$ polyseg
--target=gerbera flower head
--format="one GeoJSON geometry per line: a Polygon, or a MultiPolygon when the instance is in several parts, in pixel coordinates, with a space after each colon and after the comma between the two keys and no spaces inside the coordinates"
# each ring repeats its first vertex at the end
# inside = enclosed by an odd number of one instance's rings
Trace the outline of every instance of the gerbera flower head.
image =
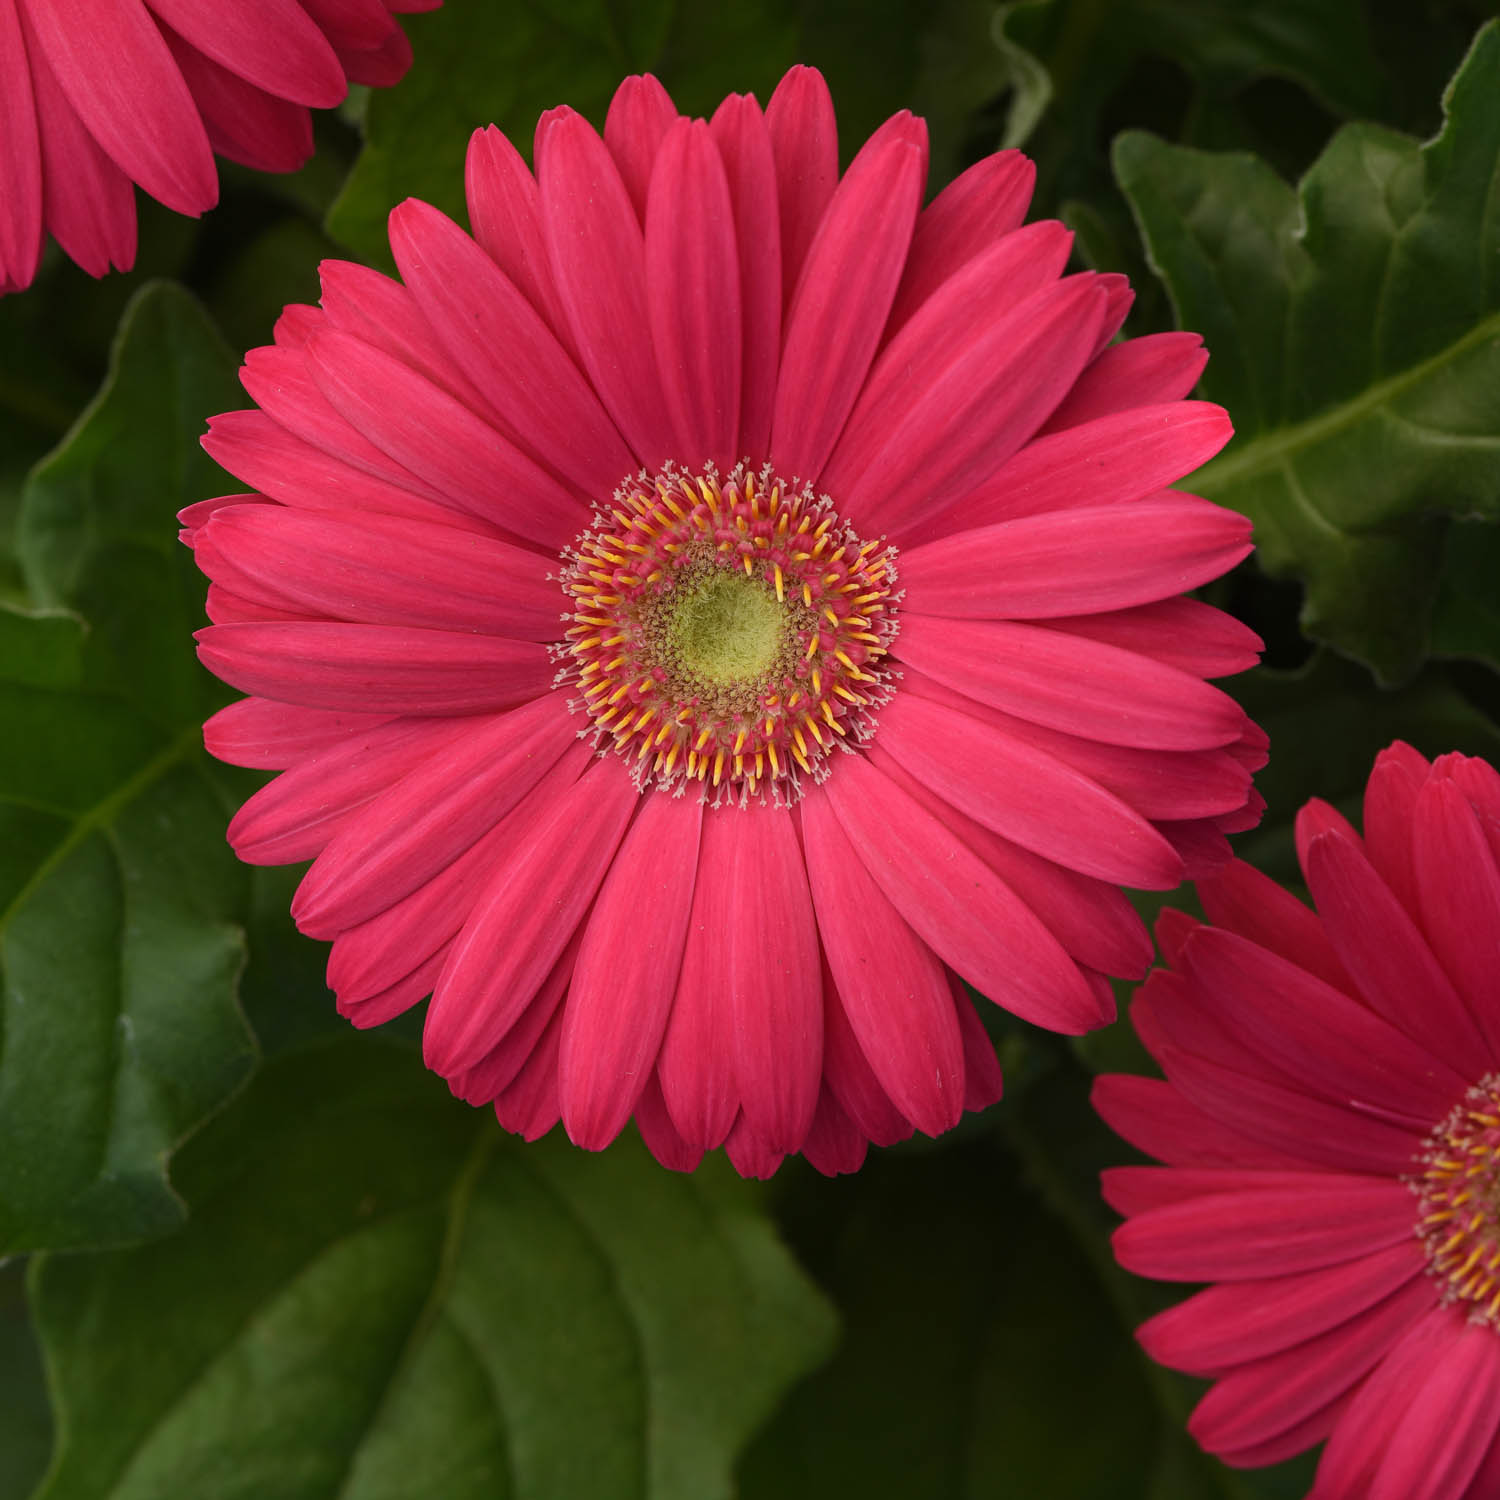
{"type": "Polygon", "coordinates": [[[1210,925],[1167,911],[1157,932],[1170,967],[1153,973],[1134,1001],[1131,1020],[1167,1078],[1100,1078],[1094,1101],[1114,1129],[1166,1166],[1120,1168],[1105,1174],[1105,1196],[1127,1218],[1114,1243],[1125,1268],[1162,1279],[1217,1283],[1142,1326],[1140,1341],[1158,1361],[1217,1381],[1189,1422],[1202,1445],[1236,1467],[1275,1463],[1326,1439],[1312,1495],[1318,1500],[1488,1500],[1500,1493],[1500,776],[1484,761],[1449,754],[1432,763],[1399,742],[1379,756],[1365,794],[1363,838],[1327,804],[1310,802],[1297,821],[1298,853],[1317,913],[1252,868],[1236,861],[1197,885],[1210,925]]]}
{"type": "Polygon", "coordinates": [[[839,176],[832,104],[819,74],[794,68],[763,110],[734,95],[707,121],[680,118],[656,79],[627,79],[600,134],[567,108],[542,117],[532,171],[493,127],[474,135],[466,173],[473,237],[428,205],[409,200],[390,219],[401,283],[351,264],[324,265],[322,307],[292,307],[243,373],[258,408],[216,418],[205,446],[256,491],[191,508],[184,532],[212,581],[202,659],[250,697],[209,722],[214,754],[285,773],[246,803],[229,835],[249,861],[314,860],[293,906],[303,931],[333,941],[329,980],[356,1025],[377,1024],[430,994],[424,1054],[458,1091],[530,1136],[562,1120],[576,1143],[601,1148],[633,1114],[657,1156],[678,1167],[723,1144],[742,1172],[764,1174],[799,1149],[826,1171],[857,1167],[868,1143],[942,1131],[999,1095],[999,1073],[964,980],[1031,1022],[1080,1033],[1113,1013],[1107,974],[1144,974],[1150,942],[1118,884],[1166,887],[1228,855],[1222,831],[1254,822],[1262,737],[1207,677],[1248,667],[1259,643],[1234,621],[1179,595],[1245,556],[1245,521],[1165,486],[1215,452],[1230,430],[1219,408],[1183,400],[1204,359],[1191,335],[1110,344],[1129,299],[1119,277],[1062,276],[1069,236],[1057,223],[1021,227],[1033,172],[1015,151],[980,162],[923,208],[926,129],[908,113],[888,121],[839,176]]]}
{"type": "Polygon", "coordinates": [[[136,249],[135,185],[176,212],[197,216],[218,202],[216,154],[259,170],[284,173],[300,167],[314,151],[310,107],[331,107],[344,99],[350,82],[384,87],[402,78],[413,56],[394,13],[436,9],[442,0],[0,0],[0,294],[31,284],[47,233],[92,276],[132,266],[136,249]]]}

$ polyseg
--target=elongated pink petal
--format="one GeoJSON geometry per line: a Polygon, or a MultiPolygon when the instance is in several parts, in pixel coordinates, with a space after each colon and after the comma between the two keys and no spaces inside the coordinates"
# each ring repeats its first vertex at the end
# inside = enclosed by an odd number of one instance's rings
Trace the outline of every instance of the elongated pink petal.
{"type": "Polygon", "coordinates": [[[691,461],[710,460],[726,473],[737,459],[741,392],[743,319],[736,229],[727,176],[707,123],[683,119],[671,128],[660,145],[645,215],[645,254],[647,309],[668,412],[676,437],[675,451],[691,461]]]}
{"type": "Polygon", "coordinates": [[[1194,599],[1174,598],[1121,610],[1051,618],[1049,628],[1065,631],[1148,656],[1198,677],[1212,678],[1239,673],[1257,664],[1264,644],[1255,633],[1232,616],[1194,599]]]}
{"type": "Polygon", "coordinates": [[[538,1140],[556,1126],[560,1119],[560,1101],[558,1083],[558,1063],[564,1015],[562,1008],[555,1011],[532,1051],[511,1083],[495,1098],[493,1106],[496,1117],[502,1128],[530,1142],[538,1140]]]}
{"type": "Polygon", "coordinates": [[[1101,1195],[1114,1211],[1127,1218],[1162,1207],[1207,1196],[1242,1190],[1314,1188],[1321,1178],[1314,1168],[1290,1172],[1235,1169],[1146,1166],[1110,1168],[1101,1174],[1101,1195]]]}
{"type": "Polygon", "coordinates": [[[666,1108],[657,1076],[654,1072],[648,1078],[635,1107],[634,1119],[643,1141],[659,1163],[669,1170],[686,1173],[695,1171],[703,1156],[702,1148],[692,1146],[678,1131],[666,1108]]]}
{"type": "Polygon", "coordinates": [[[1414,1218],[1413,1196],[1403,1184],[1390,1180],[1324,1173],[1312,1174],[1307,1187],[1247,1190],[1205,1196],[1138,1214],[1115,1232],[1112,1240],[1119,1263],[1138,1274],[1168,1280],[1243,1280],[1309,1271],[1347,1262],[1412,1238],[1414,1218]]]}
{"type": "Polygon", "coordinates": [[[388,7],[379,0],[298,0],[302,6],[332,43],[341,47],[357,50],[366,50],[377,47],[387,41],[395,24],[391,12],[398,7],[388,7]]]}
{"type": "Polygon", "coordinates": [[[347,94],[347,81],[332,47],[322,30],[298,0],[257,0],[253,6],[225,4],[220,0],[146,0],[151,10],[194,49],[255,87],[277,97],[306,106],[325,108],[339,104],[347,94]]]}
{"type": "Polygon", "coordinates": [[[555,673],[546,648],[536,643],[399,626],[323,623],[210,626],[196,633],[200,658],[211,671],[242,691],[314,708],[407,714],[474,714],[501,711],[546,693],[555,673]]]}
{"type": "Polygon", "coordinates": [[[377,88],[389,87],[400,81],[413,63],[413,51],[405,34],[398,26],[391,29],[383,43],[371,48],[351,48],[335,45],[334,50],[350,83],[377,88]]]}
{"type": "MultiPolygon", "coordinates": [[[[873,139],[855,158],[828,207],[784,322],[785,336],[773,421],[771,456],[781,474],[812,480],[821,473],[863,384],[882,331],[907,250],[923,186],[925,138],[912,133],[873,139]]],[[[783,200],[784,254],[787,224],[783,200]]]]}
{"type": "Polygon", "coordinates": [[[1011,621],[942,619],[912,612],[904,615],[894,654],[937,681],[1007,712],[1077,736],[1147,749],[1196,750],[1224,746],[1238,738],[1244,711],[1227,695],[1196,678],[1148,658],[1081,637],[1011,621]]]}
{"type": "Polygon", "coordinates": [[[698,860],[704,806],[700,799],[645,796],[600,890],[583,937],[564,1015],[559,1068],[560,1106],[565,1127],[574,1143],[587,1149],[603,1149],[624,1126],[654,1068],[678,982],[698,860]]]}
{"type": "Polygon", "coordinates": [[[1198,401],[1142,406],[1033,439],[981,486],[939,515],[938,528],[944,535],[1060,509],[1122,506],[1155,494],[1217,453],[1233,433],[1223,408],[1198,401]]]}
{"type": "Polygon", "coordinates": [[[606,115],[603,138],[641,221],[646,220],[648,191],[657,155],[668,133],[679,117],[667,90],[654,75],[644,74],[626,77],[615,91],[606,115]]]}
{"type": "Polygon", "coordinates": [[[438,874],[522,800],[563,755],[572,738],[572,720],[557,695],[552,694],[513,713],[478,722],[445,756],[431,760],[329,845],[304,878],[292,906],[293,916],[308,935],[331,936],[384,910],[438,874]]]}
{"type": "Polygon", "coordinates": [[[590,387],[530,303],[483,251],[447,217],[420,200],[408,199],[393,211],[390,222],[391,245],[403,278],[449,355],[476,386],[504,424],[503,430],[524,453],[570,481],[584,497],[603,501],[637,464],[590,387]],[[525,350],[524,360],[517,361],[516,350],[525,350]]]}
{"type": "Polygon", "coordinates": [[[595,897],[640,799],[635,787],[617,764],[597,763],[578,783],[557,797],[532,835],[514,849],[476,905],[455,944],[428,1011],[424,1033],[424,1058],[433,1070],[448,1074],[475,1066],[514,1025],[563,952],[595,897]]]}
{"type": "Polygon", "coordinates": [[[977,1111],[990,1107],[1003,1097],[1003,1078],[995,1047],[977,1013],[963,982],[955,975],[949,976],[964,1051],[965,1067],[965,1088],[964,1107],[966,1111],[977,1111]]]}
{"type": "Polygon", "coordinates": [[[1122,609],[1164,600],[1219,577],[1250,553],[1251,545],[1249,519],[1191,496],[1169,494],[1129,506],[1070,510],[1037,515],[949,536],[902,552],[901,580],[907,591],[906,608],[923,614],[988,619],[1040,619],[1122,609]]]}
{"type": "Polygon", "coordinates": [[[824,1176],[834,1176],[857,1171],[867,1155],[868,1140],[843,1110],[830,1090],[824,1089],[820,1096],[812,1124],[802,1146],[803,1153],[810,1164],[824,1176]]]}
{"type": "Polygon", "coordinates": [[[715,113],[709,125],[725,171],[733,212],[742,316],[742,399],[739,427],[739,447],[756,465],[768,457],[779,358],[782,314],[782,252],[776,170],[767,126],[753,95],[729,95],[715,113]]]}
{"type": "Polygon", "coordinates": [[[781,300],[784,307],[790,307],[806,259],[838,182],[838,145],[834,107],[826,83],[818,70],[797,64],[784,75],[768,103],[766,121],[776,174],[780,234],[781,300]]]}
{"type": "Polygon", "coordinates": [[[233,765],[267,769],[284,769],[309,756],[317,755],[388,720],[381,715],[332,712],[295,706],[252,697],[237,701],[213,715],[204,725],[205,748],[217,758],[233,765]]]}
{"type": "Polygon", "coordinates": [[[375,994],[356,1001],[346,1001],[340,996],[335,1008],[358,1029],[365,1029],[384,1024],[409,1010],[430,994],[446,957],[446,945],[417,965],[405,975],[375,994]]]}
{"type": "Polygon", "coordinates": [[[893,906],[936,954],[989,998],[1027,1020],[1066,1033],[1079,1034],[1109,1021],[1113,1012],[1102,1013],[1077,968],[1029,907],[936,818],[862,757],[840,764],[823,788],[854,849],[893,906]]]}
{"type": "Polygon", "coordinates": [[[1065,401],[1053,413],[1043,431],[1058,432],[1130,408],[1182,400],[1192,390],[1209,356],[1198,333],[1173,332],[1145,336],[1106,348],[1084,372],[1065,401]]]}
{"type": "MultiPolygon", "coordinates": [[[[855,1034],[824,954],[823,970],[824,1026],[824,1071],[827,1084],[846,1113],[873,1145],[886,1146],[911,1137],[914,1127],[897,1108],[875,1074],[855,1034]]],[[[967,1047],[961,1026],[961,1042],[967,1047]]]]}
{"type": "Polygon", "coordinates": [[[1033,852],[1083,874],[1147,889],[1170,889],[1181,880],[1181,862],[1151,825],[1119,800],[1057,760],[982,722],[906,692],[882,709],[880,743],[908,771],[976,821],[1033,852]]]}
{"type": "Polygon", "coordinates": [[[1432,769],[1424,757],[1399,741],[1378,754],[1365,789],[1362,824],[1366,851],[1370,861],[1408,912],[1420,912],[1420,896],[1413,864],[1413,835],[1417,798],[1432,769]]]}
{"type": "Polygon", "coordinates": [[[492,521],[509,531],[551,548],[579,533],[587,523],[587,511],[578,500],[469,409],[389,355],[345,334],[329,332],[310,339],[307,348],[314,379],[337,411],[376,446],[456,505],[492,521]]]}
{"type": "MultiPolygon", "coordinates": [[[[587,122],[570,110],[560,110],[538,139],[536,160],[549,260],[562,305],[584,367],[605,407],[639,460],[649,469],[657,469],[672,455],[672,436],[665,412],[662,386],[651,351],[642,227],[615,165],[603,143],[587,122]]],[[[681,455],[689,463],[698,455],[681,455]]]]}
{"type": "Polygon", "coordinates": [[[1210,1288],[1147,1321],[1136,1335],[1154,1360],[1189,1373],[1207,1375],[1283,1351],[1356,1317],[1424,1272],[1426,1261],[1420,1245],[1413,1239],[1350,1262],[1298,1275],[1222,1284],[1210,1288]]]}
{"type": "Polygon", "coordinates": [[[1316,914],[1285,889],[1248,864],[1237,860],[1225,865],[1218,873],[1198,883],[1197,893],[1210,921],[1285,959],[1332,986],[1349,991],[1352,985],[1334,954],[1316,914]]]}
{"type": "Polygon", "coordinates": [[[1034,164],[1018,150],[1005,150],[989,156],[969,168],[947,185],[919,215],[903,275],[887,326],[886,338],[892,337],[937,290],[996,241],[1019,229],[1030,202],[1036,174],[1034,164]]]}
{"type": "Polygon", "coordinates": [[[38,128],[38,102],[34,97],[32,74],[17,0],[0,0],[0,200],[0,288],[28,286],[34,277],[43,244],[43,133],[38,128]]]}
{"type": "Polygon", "coordinates": [[[800,803],[812,895],[824,950],[855,1037],[875,1076],[901,1114],[926,1133],[936,1135],[954,1126],[963,1111],[963,1046],[944,969],[929,948],[912,931],[865,868],[823,788],[815,788],[800,803]]]}
{"type": "Polygon", "coordinates": [[[174,211],[198,216],[218,200],[218,181],[211,150],[198,112],[165,43],[140,0],[22,0],[31,33],[40,44],[63,91],[89,131],[109,155],[144,190],[174,211]]]}
{"type": "Polygon", "coordinates": [[[725,1143],[726,1153],[740,1176],[748,1179],[767,1180],[778,1170],[784,1158],[782,1154],[775,1151],[749,1127],[748,1122],[741,1115],[725,1143]]]}

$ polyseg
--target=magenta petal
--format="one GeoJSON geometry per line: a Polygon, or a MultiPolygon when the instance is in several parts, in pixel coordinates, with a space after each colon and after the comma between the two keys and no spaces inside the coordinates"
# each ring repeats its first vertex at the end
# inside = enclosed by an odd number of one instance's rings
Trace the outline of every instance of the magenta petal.
{"type": "MultiPolygon", "coordinates": [[[[824,1071],[827,1084],[850,1119],[872,1144],[886,1146],[911,1137],[914,1127],[897,1108],[875,1074],[859,1043],[824,957],[824,1071]]],[[[961,1026],[961,1036],[967,1056],[967,1041],[961,1026]]]]}
{"type": "Polygon", "coordinates": [[[261,769],[285,769],[306,757],[321,754],[350,738],[389,720],[379,715],[334,712],[305,708],[252,697],[237,701],[212,716],[204,725],[204,743],[209,753],[230,764],[261,769]]]}
{"type": "Polygon", "coordinates": [[[831,96],[820,71],[797,64],[781,79],[768,104],[766,122],[775,165],[779,214],[782,305],[790,307],[803,265],[838,182],[838,148],[835,114],[831,96]]]}
{"type": "Polygon", "coordinates": [[[447,949],[445,945],[404,975],[382,990],[359,1000],[347,1001],[341,996],[336,1003],[336,1010],[360,1030],[382,1025],[409,1010],[429,995],[445,961],[447,949]]]}
{"type": "Polygon", "coordinates": [[[749,1127],[748,1122],[741,1115],[725,1143],[726,1153],[735,1169],[741,1176],[749,1179],[766,1180],[775,1174],[784,1159],[783,1154],[775,1151],[749,1127]]]}
{"type": "Polygon", "coordinates": [[[574,1144],[593,1150],[603,1149],[622,1130],[654,1068],[678,982],[696,873],[704,808],[700,798],[651,795],[640,800],[639,810],[613,862],[587,922],[565,1009],[559,1067],[560,1106],[565,1127],[574,1144]]]}
{"type": "Polygon", "coordinates": [[[603,138],[640,219],[645,222],[649,187],[657,154],[669,131],[679,117],[668,91],[652,74],[625,77],[615,92],[606,115],[603,138]]]}
{"type": "Polygon", "coordinates": [[[711,461],[726,473],[737,461],[742,369],[742,313],[737,232],[726,173],[708,126],[702,121],[681,120],[664,137],[651,182],[645,217],[645,255],[647,308],[667,409],[676,437],[675,451],[690,462],[711,461]]]}
{"type": "Polygon", "coordinates": [[[962,1114],[964,1089],[963,1046],[945,970],[929,948],[914,934],[864,866],[823,788],[814,788],[800,803],[811,890],[824,949],[854,1035],[880,1084],[903,1115],[924,1132],[934,1136],[952,1128],[962,1114]]]}
{"type": "Polygon", "coordinates": [[[775,164],[765,121],[752,95],[730,95],[714,114],[710,127],[726,173],[733,212],[743,319],[742,400],[739,429],[740,450],[758,465],[768,454],[779,360],[782,313],[781,241],[775,164]]]}
{"type": "Polygon", "coordinates": [[[1198,896],[1210,921],[1278,955],[1334,987],[1348,991],[1352,988],[1326,937],[1317,915],[1287,890],[1245,862],[1236,860],[1197,885],[1198,896]]]}
{"type": "Polygon", "coordinates": [[[926,151],[913,134],[873,138],[854,160],[829,205],[785,319],[785,338],[773,421],[771,458],[781,473],[811,481],[820,474],[851,411],[870,366],[904,262],[923,185],[926,151]]]}
{"type": "Polygon", "coordinates": [[[497,1120],[502,1128],[530,1142],[538,1140],[556,1126],[560,1118],[558,1068],[563,1018],[562,1008],[555,1011],[534,1048],[511,1083],[495,1098],[493,1106],[497,1120]]]}
{"type": "Polygon", "coordinates": [[[109,155],[141,188],[176,212],[197,216],[218,201],[217,173],[204,128],[188,90],[163,39],[140,0],[23,0],[31,35],[39,42],[63,91],[89,131],[109,155]]]}
{"type": "Polygon", "coordinates": [[[995,1047],[976,1012],[974,1004],[958,976],[950,976],[956,1013],[963,1043],[965,1064],[965,1088],[964,1109],[971,1112],[985,1109],[998,1102],[1003,1096],[1003,1077],[995,1047]]]}
{"type": "Polygon", "coordinates": [[[657,1076],[653,1073],[648,1079],[636,1104],[634,1117],[644,1143],[658,1162],[669,1170],[686,1173],[695,1171],[703,1156],[703,1148],[691,1146],[678,1131],[666,1107],[657,1076]]]}
{"type": "Polygon", "coordinates": [[[0,292],[9,287],[26,287],[33,279],[41,252],[43,233],[43,133],[39,132],[38,109],[17,0],[0,0],[0,192],[4,200],[0,210],[0,292]]]}
{"type": "Polygon", "coordinates": [[[1081,376],[1065,401],[1054,411],[1043,431],[1056,432],[1131,408],[1181,400],[1191,392],[1209,357],[1199,335],[1187,331],[1142,336],[1105,349],[1081,376]]]}
{"type": "Polygon", "coordinates": [[[857,1171],[864,1161],[869,1141],[840,1106],[831,1091],[825,1089],[820,1095],[813,1121],[803,1145],[803,1153],[810,1164],[825,1176],[834,1176],[857,1171]]]}
{"type": "Polygon", "coordinates": [[[1366,851],[1370,861],[1403,906],[1411,913],[1420,912],[1420,898],[1413,862],[1413,829],[1418,796],[1432,769],[1424,757],[1400,741],[1378,754],[1365,789],[1362,824],[1366,851]]]}
{"type": "Polygon", "coordinates": [[[1153,658],[1194,676],[1212,678],[1239,673],[1257,664],[1264,644],[1256,634],[1232,616],[1195,599],[1171,598],[1122,610],[1049,618],[1048,626],[1153,658]]]}
{"type": "Polygon", "coordinates": [[[298,0],[332,43],[340,47],[356,50],[369,50],[387,41],[395,25],[391,11],[402,7],[385,5],[384,0],[298,0]]]}
{"type": "MultiPolygon", "coordinates": [[[[570,110],[561,110],[537,140],[537,169],[549,259],[561,302],[584,367],[599,397],[638,458],[649,468],[658,468],[673,455],[662,387],[651,350],[642,229],[623,182],[605,146],[587,122],[570,110]]],[[[674,455],[691,464],[699,455],[674,455]]]]}

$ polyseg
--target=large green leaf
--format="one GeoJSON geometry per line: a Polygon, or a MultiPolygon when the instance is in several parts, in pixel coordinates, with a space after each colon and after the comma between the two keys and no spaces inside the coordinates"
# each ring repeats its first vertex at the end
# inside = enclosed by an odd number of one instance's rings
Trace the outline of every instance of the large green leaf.
{"type": "Polygon", "coordinates": [[[185,1230],[165,1241],[109,1256],[47,1258],[33,1282],[34,1309],[58,1406],[60,1444],[39,1500],[132,1500],[171,1495],[253,1500],[471,1500],[599,1496],[700,1500],[729,1495],[732,1457],[789,1384],[828,1351],[832,1320],[757,1211],[758,1189],[713,1166],[689,1178],[663,1172],[634,1141],[595,1157],[557,1137],[529,1147],[502,1135],[489,1115],[455,1104],[410,1049],[361,1038],[285,1054],[179,1155],[177,1178],[194,1212],[185,1230]]]}
{"type": "Polygon", "coordinates": [[[223,841],[226,802],[209,777],[197,723],[217,690],[193,660],[189,629],[201,619],[201,588],[175,539],[175,509],[222,486],[195,446],[204,416],[233,399],[229,357],[193,302],[181,291],[161,285],[138,295],[123,322],[109,381],[63,446],[34,473],[24,494],[19,555],[40,610],[0,614],[0,925],[0,1251],[118,1242],[168,1230],[181,1221],[182,1207],[166,1181],[166,1160],[175,1146],[244,1079],[254,1048],[235,999],[248,880],[223,841]]]}
{"type": "Polygon", "coordinates": [[[1114,149],[1115,169],[1183,326],[1202,331],[1213,354],[1201,391],[1228,406],[1238,431],[1232,445],[1194,478],[1194,489],[1253,517],[1263,566],[1306,580],[1305,630],[1370,664],[1385,680],[1408,676],[1424,655],[1447,514],[1500,515],[1500,222],[1494,210],[1500,177],[1500,23],[1483,29],[1446,95],[1447,125],[1427,146],[1377,126],[1357,125],[1341,129],[1295,191],[1254,157],[1185,151],[1138,132],[1122,136],[1114,149]]]}

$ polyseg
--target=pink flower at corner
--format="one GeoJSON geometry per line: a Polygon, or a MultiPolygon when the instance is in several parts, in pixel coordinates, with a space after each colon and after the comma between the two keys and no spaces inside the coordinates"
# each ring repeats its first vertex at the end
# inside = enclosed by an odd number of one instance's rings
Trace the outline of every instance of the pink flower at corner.
{"type": "Polygon", "coordinates": [[[404,76],[413,54],[393,13],[435,10],[443,0],[0,0],[0,294],[30,285],[47,233],[85,270],[94,276],[132,267],[136,250],[135,185],[180,214],[199,215],[218,202],[214,153],[259,170],[284,173],[300,167],[314,151],[310,107],[332,107],[344,99],[350,82],[386,87],[404,76]]]}
{"type": "Polygon", "coordinates": [[[1120,1264],[1144,1276],[1217,1284],[1146,1323],[1138,1336],[1154,1359],[1216,1382],[1188,1424],[1201,1445],[1236,1467],[1272,1464],[1326,1440],[1312,1500],[1491,1500],[1500,1493],[1500,776],[1485,762],[1453,754],[1432,763],[1400,742],[1379,756],[1365,795],[1363,838],[1327,804],[1310,802],[1297,821],[1298,854],[1317,912],[1238,861],[1197,885],[1210,926],[1168,910],[1157,932],[1170,969],[1155,971],[1133,1001],[1132,1020],[1167,1081],[1115,1075],[1098,1080],[1094,1102],[1116,1131],[1167,1166],[1122,1168],[1105,1173],[1105,1196],[1127,1219],[1114,1238],[1120,1264]]]}
{"type": "Polygon", "coordinates": [[[535,177],[493,127],[474,135],[466,176],[474,236],[416,200],[392,213],[390,242],[405,285],[350,263],[324,265],[322,307],[291,307],[242,373],[257,408],[216,418],[204,446],[256,491],[191,507],[184,534],[211,580],[202,660],[250,697],[208,723],[207,745],[226,761],[285,771],[241,809],[229,836],[247,861],[314,860],[293,906],[303,932],[333,941],[329,980],[356,1026],[379,1024],[432,994],[423,1038],[427,1063],[528,1138],[562,1123],[578,1145],[603,1148],[632,1116],[662,1162],[685,1170],[721,1144],[742,1173],[764,1175],[798,1150],[825,1172],[855,1169],[869,1144],[944,1131],[1001,1092],[995,1059],[963,979],[1026,1020],[1076,1034],[1112,1017],[1109,975],[1141,976],[1152,949],[1120,883],[1165,889],[1228,858],[1224,833],[1256,822],[1264,737],[1208,678],[1251,666],[1260,643],[1238,623],[1180,594],[1239,562],[1251,545],[1244,519],[1165,487],[1218,451],[1231,430],[1219,408],[1185,400],[1205,357],[1191,334],[1111,344],[1130,299],[1121,277],[1063,274],[1070,237],[1056,222],[1022,227],[1033,170],[1015,151],[980,162],[923,208],[927,132],[906,112],[881,127],[839,179],[833,108],[820,74],[795,68],[763,112],[751,96],[730,96],[709,121],[681,119],[654,78],[626,80],[599,135],[571,109],[549,111],[538,128],[535,177]]]}

